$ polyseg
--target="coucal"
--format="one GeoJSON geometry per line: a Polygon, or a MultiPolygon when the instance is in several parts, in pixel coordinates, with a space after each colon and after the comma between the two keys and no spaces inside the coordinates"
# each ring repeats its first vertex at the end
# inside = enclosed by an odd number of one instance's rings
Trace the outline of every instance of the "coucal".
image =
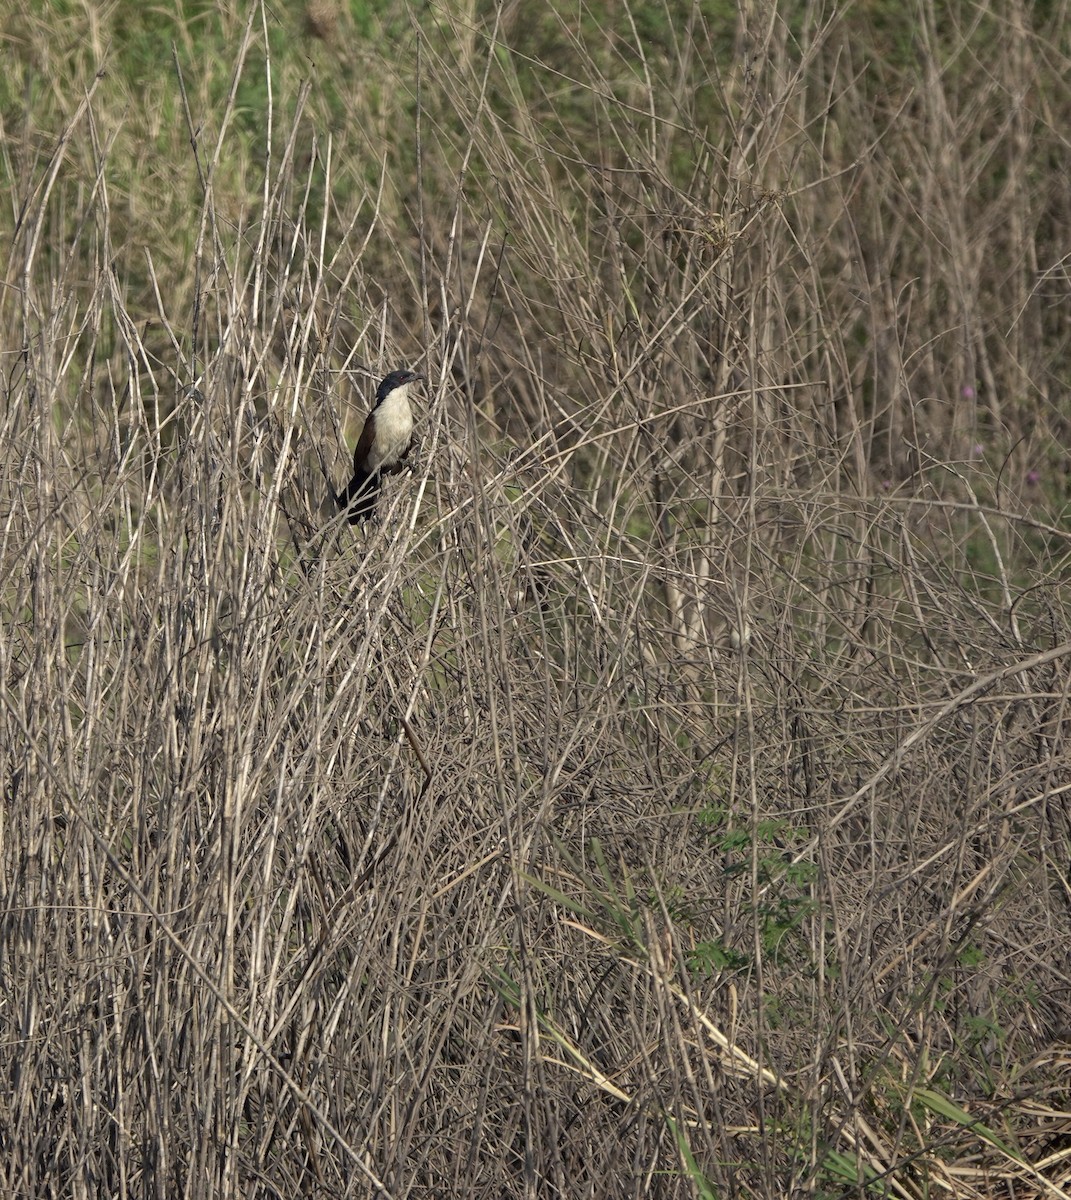
{"type": "Polygon", "coordinates": [[[350,525],[361,523],[374,513],[379,494],[382,476],[399,472],[412,448],[414,423],[409,398],[410,386],[426,377],[410,370],[398,370],[387,375],[378,386],[375,405],[367,418],[354,452],[354,476],[336,499],[338,506],[347,513],[350,525]]]}

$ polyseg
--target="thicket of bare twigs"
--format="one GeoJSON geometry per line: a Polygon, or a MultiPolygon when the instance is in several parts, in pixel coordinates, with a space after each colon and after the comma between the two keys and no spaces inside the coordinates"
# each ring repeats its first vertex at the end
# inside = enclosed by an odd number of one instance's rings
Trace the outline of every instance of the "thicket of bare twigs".
{"type": "Polygon", "coordinates": [[[1067,4],[776,5],[555,8],[447,4],[414,11],[331,6],[157,15],[42,11],[27,0],[9,24],[0,145],[6,183],[0,453],[0,1146],[3,1195],[113,1197],[1071,1196],[1071,792],[1068,460],[1071,48],[1067,4]],[[427,371],[415,471],[387,486],[379,523],[352,531],[330,505],[377,376],[403,364],[427,371]]]}

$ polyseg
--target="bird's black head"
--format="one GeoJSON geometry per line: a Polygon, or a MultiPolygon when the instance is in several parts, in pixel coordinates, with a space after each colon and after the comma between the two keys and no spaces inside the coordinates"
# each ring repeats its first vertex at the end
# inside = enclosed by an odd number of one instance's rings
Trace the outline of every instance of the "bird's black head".
{"type": "Polygon", "coordinates": [[[417,372],[406,370],[398,370],[390,373],[379,384],[376,395],[376,404],[381,403],[391,391],[400,386],[410,383],[423,380],[425,376],[417,372]]]}

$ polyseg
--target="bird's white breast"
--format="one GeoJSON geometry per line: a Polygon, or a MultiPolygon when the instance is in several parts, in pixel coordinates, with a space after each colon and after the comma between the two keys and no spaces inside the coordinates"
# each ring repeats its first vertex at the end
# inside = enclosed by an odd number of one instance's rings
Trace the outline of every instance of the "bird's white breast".
{"type": "Polygon", "coordinates": [[[410,384],[404,384],[391,391],[375,411],[375,440],[365,468],[371,473],[385,466],[392,467],[410,444],[412,438],[414,423],[408,396],[410,384]]]}

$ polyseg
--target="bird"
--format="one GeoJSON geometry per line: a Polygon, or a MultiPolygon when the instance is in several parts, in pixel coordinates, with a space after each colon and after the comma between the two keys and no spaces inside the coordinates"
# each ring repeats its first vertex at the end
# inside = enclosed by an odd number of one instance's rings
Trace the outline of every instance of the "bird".
{"type": "Polygon", "coordinates": [[[399,473],[412,448],[414,421],[409,399],[411,385],[425,379],[425,375],[409,370],[396,370],[387,375],[378,386],[375,405],[367,418],[354,452],[352,479],[335,498],[338,507],[346,512],[349,525],[359,524],[374,514],[383,475],[399,473]]]}

